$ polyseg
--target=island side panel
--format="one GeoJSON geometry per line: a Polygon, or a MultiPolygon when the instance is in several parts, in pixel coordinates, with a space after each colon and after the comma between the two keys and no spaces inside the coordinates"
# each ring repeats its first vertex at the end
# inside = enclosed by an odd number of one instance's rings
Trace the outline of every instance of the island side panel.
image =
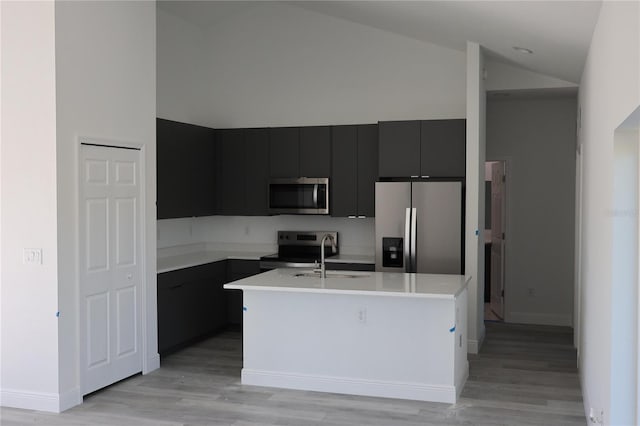
{"type": "Polygon", "coordinates": [[[456,330],[454,375],[457,394],[459,396],[469,375],[469,365],[467,355],[467,344],[468,340],[467,327],[468,321],[467,314],[468,292],[466,287],[456,298],[455,302],[456,318],[456,330]]]}
{"type": "Polygon", "coordinates": [[[391,297],[290,292],[276,292],[244,289],[243,362],[242,383],[278,387],[454,403],[458,393],[455,386],[456,330],[452,330],[456,322],[456,300],[409,297],[391,297]]]}

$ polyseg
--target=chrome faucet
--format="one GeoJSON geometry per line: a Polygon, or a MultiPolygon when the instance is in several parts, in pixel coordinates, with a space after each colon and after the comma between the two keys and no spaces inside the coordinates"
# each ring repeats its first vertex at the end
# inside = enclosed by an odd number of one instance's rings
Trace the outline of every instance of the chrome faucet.
{"type": "Polygon", "coordinates": [[[326,238],[330,239],[331,243],[332,253],[336,253],[337,249],[336,243],[334,237],[330,234],[326,234],[322,237],[321,242],[321,278],[326,278],[325,254],[325,241],[328,239],[326,238]]]}

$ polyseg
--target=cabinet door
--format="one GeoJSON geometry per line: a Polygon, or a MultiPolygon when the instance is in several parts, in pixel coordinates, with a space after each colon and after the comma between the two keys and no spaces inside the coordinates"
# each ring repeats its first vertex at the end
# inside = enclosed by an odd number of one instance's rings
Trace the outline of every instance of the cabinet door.
{"type": "MultiPolygon", "coordinates": [[[[227,282],[235,281],[244,278],[260,273],[259,261],[255,260],[237,260],[233,259],[227,261],[227,282]]],[[[227,306],[227,322],[230,324],[237,325],[242,324],[242,309],[243,305],[242,300],[242,290],[225,290],[227,306]]]]}
{"type": "Polygon", "coordinates": [[[226,281],[227,260],[204,265],[198,281],[200,288],[197,294],[199,298],[198,304],[196,310],[198,313],[198,324],[200,325],[202,334],[208,334],[224,327],[227,323],[227,311],[226,290],[222,287],[226,281]]]}
{"type": "Polygon", "coordinates": [[[358,154],[357,158],[358,180],[357,192],[358,216],[375,217],[375,183],[378,178],[378,129],[376,125],[360,125],[357,129],[357,150],[358,154]]]}
{"type": "Polygon", "coordinates": [[[300,128],[300,142],[299,146],[300,152],[300,159],[299,172],[301,177],[320,177],[325,178],[330,176],[331,170],[331,135],[329,126],[315,126],[313,127],[304,127],[300,128]]]}
{"type": "Polygon", "coordinates": [[[466,170],[466,120],[462,119],[455,119],[453,120],[430,120],[421,122],[421,176],[440,177],[464,177],[466,170]]]}
{"type": "Polygon", "coordinates": [[[358,214],[358,126],[334,126],[332,129],[332,171],[330,184],[331,186],[331,202],[330,207],[331,215],[335,217],[343,217],[354,216],[358,214]]]}
{"type": "Polygon", "coordinates": [[[270,148],[269,150],[270,176],[274,178],[294,177],[299,177],[299,128],[271,128],[269,134],[269,142],[270,148]]]}
{"type": "Polygon", "coordinates": [[[193,216],[192,170],[190,150],[190,125],[157,118],[157,218],[161,219],[193,216]]]}
{"type": "Polygon", "coordinates": [[[247,129],[245,135],[246,182],[246,215],[268,215],[268,194],[269,164],[267,160],[269,157],[269,138],[268,129],[247,129]]]}
{"type": "Polygon", "coordinates": [[[392,121],[390,122],[380,122],[378,126],[379,134],[379,175],[382,177],[407,177],[420,175],[420,121],[392,121]]]}
{"type": "Polygon", "coordinates": [[[205,127],[193,126],[191,132],[193,136],[190,155],[191,159],[192,182],[191,184],[192,192],[193,216],[208,216],[216,214],[216,173],[215,132],[211,129],[205,127]]]}
{"type": "Polygon", "coordinates": [[[217,150],[218,213],[228,215],[243,214],[245,210],[245,179],[246,175],[245,164],[245,152],[244,129],[227,129],[218,131],[217,150]]]}
{"type": "Polygon", "coordinates": [[[158,343],[158,351],[162,354],[185,341],[185,337],[188,333],[190,325],[189,315],[188,290],[189,274],[187,270],[181,270],[158,274],[157,289],[158,343]]]}
{"type": "Polygon", "coordinates": [[[161,354],[165,354],[221,328],[227,324],[227,307],[226,294],[223,286],[226,281],[226,261],[222,261],[158,274],[158,349],[161,354]]]}

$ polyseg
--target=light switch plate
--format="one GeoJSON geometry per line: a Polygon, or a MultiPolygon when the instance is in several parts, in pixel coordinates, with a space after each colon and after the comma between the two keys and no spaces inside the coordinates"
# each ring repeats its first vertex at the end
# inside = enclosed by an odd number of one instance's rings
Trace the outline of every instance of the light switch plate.
{"type": "Polygon", "coordinates": [[[43,256],[41,248],[23,248],[23,264],[36,264],[41,265],[43,262],[43,256]]]}

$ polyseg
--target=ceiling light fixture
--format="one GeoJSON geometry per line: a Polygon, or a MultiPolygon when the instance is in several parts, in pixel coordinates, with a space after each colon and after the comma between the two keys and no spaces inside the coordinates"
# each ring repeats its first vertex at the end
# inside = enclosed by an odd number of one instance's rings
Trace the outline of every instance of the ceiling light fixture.
{"type": "Polygon", "coordinates": [[[513,46],[513,49],[521,53],[527,54],[531,54],[534,52],[530,49],[526,48],[517,46],[513,46]]]}

